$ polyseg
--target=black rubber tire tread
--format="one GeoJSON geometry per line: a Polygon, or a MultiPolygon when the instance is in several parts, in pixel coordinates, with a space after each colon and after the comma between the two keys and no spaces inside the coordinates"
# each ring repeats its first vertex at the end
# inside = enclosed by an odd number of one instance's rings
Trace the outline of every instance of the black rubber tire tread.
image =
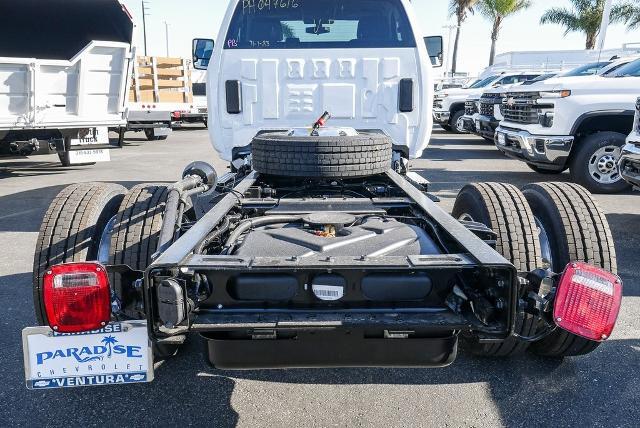
{"type": "Polygon", "coordinates": [[[38,322],[43,326],[47,322],[42,299],[42,278],[46,270],[51,266],[62,263],[88,261],[96,261],[98,254],[98,249],[102,232],[111,218],[115,216],[126,191],[124,187],[116,184],[104,183],[84,183],[69,186],[64,189],[54,198],[45,215],[41,226],[35,250],[33,276],[34,305],[38,322]]]}
{"type": "MultiPolygon", "coordinates": [[[[497,239],[496,250],[515,266],[519,272],[527,272],[542,266],[541,252],[534,218],[523,194],[513,185],[501,183],[474,183],[464,187],[459,194],[453,209],[453,216],[459,218],[464,214],[473,214],[474,220],[485,224],[497,233],[497,239]],[[468,212],[473,209],[475,213],[468,212]]],[[[507,357],[524,353],[529,344],[511,337],[502,342],[494,344],[482,344],[472,338],[465,341],[465,346],[474,354],[482,356],[507,357]]],[[[528,315],[523,318],[516,320],[515,332],[523,336],[530,336],[534,334],[536,327],[536,321],[534,317],[528,315]]]]}
{"type": "Polygon", "coordinates": [[[593,193],[606,194],[618,193],[630,189],[631,185],[627,183],[620,177],[620,180],[612,184],[605,184],[599,183],[592,178],[588,171],[588,164],[592,154],[600,148],[610,145],[621,147],[625,145],[626,135],[616,132],[598,132],[587,136],[575,143],[570,163],[570,173],[572,181],[583,186],[589,191],[593,193]]]}
{"type": "Polygon", "coordinates": [[[463,131],[465,132],[458,131],[457,127],[457,123],[458,119],[465,115],[465,111],[463,110],[457,110],[459,111],[452,112],[451,117],[449,123],[450,128],[451,128],[448,132],[459,135],[462,134],[466,134],[469,132],[463,131]]]}
{"type": "MultiPolygon", "coordinates": [[[[584,261],[617,274],[617,262],[614,242],[608,222],[604,214],[587,190],[580,185],[569,183],[537,183],[525,186],[524,193],[534,213],[545,226],[550,237],[553,260],[552,271],[561,272],[569,262],[584,261]]],[[[549,336],[533,344],[529,350],[539,355],[551,357],[563,357],[585,355],[599,347],[599,342],[590,341],[560,329],[549,336]]]]}
{"type": "MultiPolygon", "coordinates": [[[[152,262],[151,257],[157,250],[159,234],[163,223],[163,218],[169,187],[164,184],[143,184],[133,187],[125,196],[119,210],[113,232],[111,243],[111,264],[118,265],[126,265],[135,270],[145,270],[152,262]]],[[[114,275],[112,282],[116,292],[120,297],[123,291],[119,275],[114,275]]]]}
{"type": "Polygon", "coordinates": [[[357,136],[333,137],[292,137],[276,133],[257,136],[252,140],[252,154],[253,168],[258,172],[269,175],[290,177],[327,178],[352,178],[365,177],[383,173],[391,168],[392,156],[392,144],[390,139],[384,135],[372,134],[361,134],[357,136]]]}

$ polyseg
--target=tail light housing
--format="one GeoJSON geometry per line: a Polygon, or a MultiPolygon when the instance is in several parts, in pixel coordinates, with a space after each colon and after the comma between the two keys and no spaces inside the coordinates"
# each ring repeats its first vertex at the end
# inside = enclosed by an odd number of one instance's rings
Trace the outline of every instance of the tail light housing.
{"type": "Polygon", "coordinates": [[[609,272],[585,263],[572,263],[567,266],[558,284],[554,305],[554,320],[559,327],[569,332],[593,341],[604,341],[611,335],[619,313],[622,297],[622,282],[619,277],[609,272]]]}
{"type": "Polygon", "coordinates": [[[110,288],[106,269],[98,263],[68,263],[54,266],[48,269],[43,277],[43,300],[49,325],[53,330],[63,333],[73,333],[94,330],[104,327],[110,321],[111,311],[111,303],[110,288]]]}
{"type": "Polygon", "coordinates": [[[172,118],[176,120],[178,120],[182,117],[182,113],[179,111],[175,111],[171,113],[172,118]]]}

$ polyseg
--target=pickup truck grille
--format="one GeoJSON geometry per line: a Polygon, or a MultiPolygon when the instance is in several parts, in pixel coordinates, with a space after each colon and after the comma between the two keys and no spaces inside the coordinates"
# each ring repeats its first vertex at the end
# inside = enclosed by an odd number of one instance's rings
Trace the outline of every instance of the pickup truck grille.
{"type": "Polygon", "coordinates": [[[501,94],[483,94],[480,100],[480,114],[484,116],[490,117],[494,117],[494,106],[497,104],[501,104],[503,95],[501,94]]]}
{"type": "Polygon", "coordinates": [[[521,93],[507,93],[501,105],[501,110],[505,121],[524,124],[538,124],[538,108],[536,101],[539,97],[538,92],[523,92],[521,93]]]}
{"type": "Polygon", "coordinates": [[[477,113],[478,113],[478,104],[477,106],[478,101],[476,100],[467,100],[465,103],[465,115],[473,115],[477,113]]]}

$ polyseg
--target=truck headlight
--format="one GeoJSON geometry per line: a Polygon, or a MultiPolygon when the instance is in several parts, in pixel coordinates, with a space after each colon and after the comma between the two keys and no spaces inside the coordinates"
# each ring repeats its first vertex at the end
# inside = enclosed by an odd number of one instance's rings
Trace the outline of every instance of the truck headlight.
{"type": "Polygon", "coordinates": [[[540,97],[543,98],[565,98],[570,96],[571,94],[571,90],[558,90],[556,91],[544,91],[539,93],[540,97]]]}

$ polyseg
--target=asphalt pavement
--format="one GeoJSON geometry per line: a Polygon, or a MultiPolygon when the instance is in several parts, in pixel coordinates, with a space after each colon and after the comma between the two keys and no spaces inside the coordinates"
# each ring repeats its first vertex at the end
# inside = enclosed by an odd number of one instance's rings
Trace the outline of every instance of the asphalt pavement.
{"type": "MultiPolygon", "coordinates": [[[[155,382],[147,384],[41,391],[33,392],[25,389],[20,330],[35,324],[31,279],[33,253],[41,220],[51,200],[67,184],[91,181],[113,181],[130,187],[141,182],[175,182],[189,161],[208,160],[222,173],[226,167],[211,148],[205,129],[175,131],[166,142],[146,142],[141,134],[128,134],[126,148],[112,152],[112,162],[84,167],[61,168],[55,155],[16,159],[0,158],[0,377],[0,426],[8,426],[280,426],[474,426],[638,426],[640,422],[640,248],[640,193],[596,196],[613,229],[625,296],[620,317],[612,338],[588,356],[555,361],[529,356],[510,359],[481,359],[462,354],[452,366],[442,369],[337,369],[253,371],[219,371],[208,366],[203,355],[203,340],[193,335],[180,354],[157,368],[155,382]]],[[[518,185],[550,179],[530,171],[524,164],[505,158],[493,146],[474,136],[452,136],[437,130],[423,158],[412,162],[412,168],[432,182],[432,189],[449,211],[463,184],[474,181],[503,181],[518,185]]],[[[567,173],[553,178],[567,181],[567,173]]]]}

